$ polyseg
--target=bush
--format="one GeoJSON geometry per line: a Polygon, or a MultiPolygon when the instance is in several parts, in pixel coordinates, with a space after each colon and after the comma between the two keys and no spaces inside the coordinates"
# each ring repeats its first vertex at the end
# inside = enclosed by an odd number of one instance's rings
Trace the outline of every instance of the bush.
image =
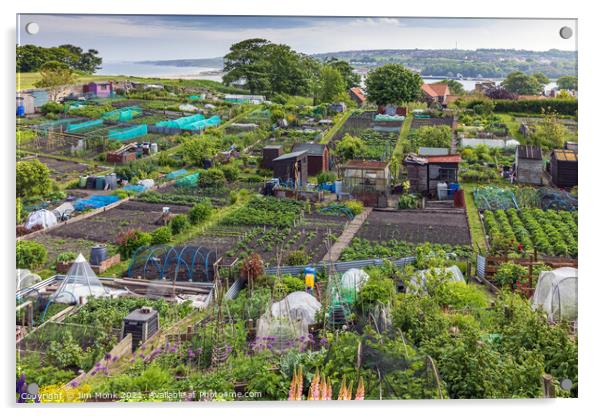
{"type": "Polygon", "coordinates": [[[47,251],[45,247],[38,242],[25,240],[23,241],[17,241],[16,248],[16,264],[17,268],[34,270],[43,266],[47,259],[47,251]]]}
{"type": "Polygon", "coordinates": [[[398,208],[401,209],[414,209],[418,207],[419,199],[416,195],[412,194],[404,194],[399,197],[398,204],[398,208]]]}
{"type": "Polygon", "coordinates": [[[195,204],[188,213],[188,218],[191,224],[195,224],[194,225],[202,223],[210,217],[212,212],[212,206],[210,201],[206,201],[195,204]]]}
{"type": "Polygon", "coordinates": [[[154,245],[166,244],[170,242],[172,237],[172,233],[170,228],[166,226],[162,226],[154,230],[151,234],[151,244],[154,245]]]}
{"type": "Polygon", "coordinates": [[[317,176],[317,180],[318,184],[326,183],[329,182],[334,182],[337,178],[336,174],[334,172],[328,171],[322,171],[324,172],[320,172],[317,176]]]}
{"type": "Polygon", "coordinates": [[[309,255],[303,250],[296,250],[291,252],[290,252],[286,260],[287,265],[294,266],[299,265],[303,265],[308,264],[311,259],[309,255]]]}
{"type": "Polygon", "coordinates": [[[56,259],[56,264],[61,263],[68,263],[74,261],[77,257],[77,253],[69,251],[68,252],[64,252],[58,255],[56,259]]]}
{"type": "Polygon", "coordinates": [[[49,101],[40,107],[40,110],[43,115],[51,114],[55,114],[62,113],[64,110],[64,105],[61,104],[53,101],[49,101]]]}
{"type": "Polygon", "coordinates": [[[240,172],[240,171],[236,166],[232,165],[226,165],[221,167],[221,169],[224,175],[228,182],[233,182],[237,180],[239,176],[240,172]]]}
{"type": "Polygon", "coordinates": [[[501,265],[498,269],[495,274],[495,280],[500,286],[505,287],[510,287],[515,288],[517,282],[524,281],[527,276],[528,272],[527,268],[518,264],[512,262],[508,262],[501,265]]]}
{"type": "Polygon", "coordinates": [[[116,243],[118,247],[118,251],[123,259],[130,258],[135,251],[141,247],[150,245],[152,241],[152,237],[149,233],[143,232],[140,230],[128,230],[118,235],[116,243]]]}
{"type": "Polygon", "coordinates": [[[226,180],[224,172],[218,168],[210,168],[205,171],[200,171],[198,179],[198,186],[202,188],[223,188],[226,184],[226,180]]]}
{"type": "Polygon", "coordinates": [[[287,288],[287,293],[291,293],[297,291],[301,291],[305,290],[305,284],[303,280],[297,277],[293,276],[283,276],[282,281],[287,288]]]}
{"type": "Polygon", "coordinates": [[[552,111],[559,114],[573,116],[577,115],[577,100],[545,99],[540,100],[496,100],[495,103],[494,111],[499,112],[509,112],[526,113],[539,114],[552,111]]]}
{"type": "Polygon", "coordinates": [[[361,309],[365,311],[379,304],[383,304],[385,305],[392,301],[396,293],[396,288],[395,283],[392,279],[385,277],[373,272],[370,274],[370,278],[359,291],[357,301],[361,309]]]}
{"type": "Polygon", "coordinates": [[[346,206],[351,210],[354,215],[358,215],[362,213],[364,206],[362,202],[357,200],[351,200],[345,202],[345,206],[346,206]]]}
{"type": "Polygon", "coordinates": [[[187,216],[183,214],[178,214],[172,218],[169,224],[172,234],[175,235],[179,234],[186,230],[190,227],[190,223],[187,216]]]}

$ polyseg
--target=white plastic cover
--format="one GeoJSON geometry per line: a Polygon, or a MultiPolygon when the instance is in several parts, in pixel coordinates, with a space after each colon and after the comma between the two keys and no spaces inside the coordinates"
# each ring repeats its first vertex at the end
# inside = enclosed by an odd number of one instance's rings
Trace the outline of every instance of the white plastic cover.
{"type": "Polygon", "coordinates": [[[348,270],[342,275],[341,280],[341,284],[342,288],[346,289],[350,289],[355,288],[356,291],[359,291],[364,284],[368,281],[369,275],[364,271],[360,269],[353,268],[348,270]]]}
{"type": "Polygon", "coordinates": [[[64,278],[64,279],[52,298],[53,302],[61,303],[78,304],[82,298],[86,298],[89,296],[107,296],[107,292],[87,261],[81,253],[80,253],[64,278]]]}
{"type": "Polygon", "coordinates": [[[570,267],[564,267],[549,271],[541,271],[532,300],[532,304],[534,309],[541,306],[548,316],[548,319],[552,321],[558,321],[562,319],[570,321],[576,321],[578,313],[578,269],[570,267]]]}
{"type": "Polygon", "coordinates": [[[28,231],[37,225],[42,225],[44,229],[53,226],[57,224],[57,219],[55,215],[49,210],[42,209],[32,212],[28,217],[25,227],[28,231]]]}
{"type": "MultiPolygon", "coordinates": [[[[454,265],[445,269],[438,268],[434,268],[433,271],[435,274],[445,273],[449,274],[449,281],[465,282],[464,276],[458,266],[454,265]]],[[[426,286],[427,278],[427,274],[430,270],[419,270],[416,274],[411,280],[411,284],[408,290],[412,289],[417,290],[426,286]]]]}
{"type": "Polygon", "coordinates": [[[179,106],[179,110],[182,111],[193,112],[198,110],[199,109],[195,106],[190,104],[182,104],[180,105],[179,106]]]}
{"type": "Polygon", "coordinates": [[[35,284],[42,280],[40,276],[31,272],[30,270],[26,269],[16,269],[16,291],[30,287],[35,284]]]}
{"type": "Polygon", "coordinates": [[[65,219],[69,217],[74,211],[74,206],[69,202],[65,202],[58,207],[56,208],[52,211],[56,218],[61,219],[65,219]]]}
{"type": "Polygon", "coordinates": [[[138,184],[144,186],[145,190],[151,189],[155,184],[154,180],[152,179],[143,179],[138,182],[138,184]]]}
{"type": "Polygon", "coordinates": [[[273,304],[271,308],[272,316],[277,318],[282,317],[290,317],[292,321],[301,320],[306,325],[310,325],[316,323],[315,316],[321,307],[321,303],[313,296],[306,292],[299,291],[288,294],[282,301],[273,304]]]}
{"type": "Polygon", "coordinates": [[[519,144],[520,146],[520,142],[514,139],[509,139],[511,140],[507,140],[505,145],[506,145],[507,148],[516,148],[519,144]]]}

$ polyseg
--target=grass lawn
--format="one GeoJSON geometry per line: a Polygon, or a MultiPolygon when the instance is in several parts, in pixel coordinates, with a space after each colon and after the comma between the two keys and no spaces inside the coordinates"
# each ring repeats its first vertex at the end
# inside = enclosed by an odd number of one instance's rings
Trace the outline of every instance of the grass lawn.
{"type": "Polygon", "coordinates": [[[396,143],[396,145],[393,151],[393,156],[397,156],[398,160],[401,162],[404,155],[404,147],[407,142],[407,138],[409,134],[411,127],[413,116],[410,112],[406,117],[403,124],[401,129],[399,138],[396,143]]]}
{"type": "Polygon", "coordinates": [[[344,113],[334,125],[323,137],[320,141],[321,144],[328,144],[334,135],[348,119],[352,113],[352,112],[353,111],[349,110],[348,111],[344,113]]]}
{"type": "Polygon", "coordinates": [[[506,124],[509,130],[509,135],[514,138],[520,141],[524,137],[519,131],[520,126],[518,121],[516,121],[515,117],[509,114],[505,113],[497,113],[495,114],[501,118],[502,122],[506,124]]]}
{"type": "Polygon", "coordinates": [[[475,188],[475,184],[470,184],[462,183],[461,185],[464,190],[464,193],[468,218],[472,239],[474,249],[478,251],[479,249],[482,251],[486,250],[486,246],[485,233],[479,218],[479,213],[474,201],[473,192],[475,188]]]}

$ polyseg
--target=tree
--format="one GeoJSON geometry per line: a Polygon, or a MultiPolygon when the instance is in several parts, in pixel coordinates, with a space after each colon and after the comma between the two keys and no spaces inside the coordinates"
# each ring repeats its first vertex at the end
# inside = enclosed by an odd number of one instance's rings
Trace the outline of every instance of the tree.
{"type": "Polygon", "coordinates": [[[206,201],[195,204],[188,213],[189,222],[194,225],[199,224],[208,219],[211,215],[213,209],[210,201],[206,201]]]}
{"type": "Polygon", "coordinates": [[[535,95],[540,93],[542,87],[540,83],[534,76],[530,76],[520,71],[516,71],[511,73],[502,81],[502,85],[507,91],[521,95],[535,95]]]}
{"type": "Polygon", "coordinates": [[[45,196],[51,191],[51,185],[50,172],[47,166],[42,163],[37,159],[35,159],[28,161],[21,161],[17,162],[16,173],[16,191],[18,197],[28,197],[45,196]]]}
{"type": "Polygon", "coordinates": [[[465,90],[463,86],[459,81],[451,79],[447,79],[439,82],[440,83],[447,84],[449,88],[452,95],[463,95],[465,94],[465,90]]]}
{"type": "Polygon", "coordinates": [[[48,92],[49,100],[53,101],[57,101],[62,92],[66,91],[69,84],[74,84],[76,77],[72,69],[66,64],[55,61],[51,61],[43,64],[39,70],[41,78],[34,85],[39,88],[47,88],[48,92]]]}
{"type": "Polygon", "coordinates": [[[423,81],[419,74],[407,69],[402,65],[398,64],[386,64],[371,71],[368,75],[366,81],[366,88],[368,99],[378,105],[394,104],[395,105],[409,102],[418,99],[423,81]]]}
{"type": "Polygon", "coordinates": [[[230,84],[235,81],[242,79],[246,80],[246,84],[252,94],[260,92],[266,91],[269,83],[265,58],[265,47],[271,43],[267,40],[258,38],[253,38],[242,41],[232,45],[229,53],[224,56],[224,70],[225,74],[222,81],[226,84],[230,84]]]}
{"type": "Polygon", "coordinates": [[[557,115],[554,113],[547,113],[544,117],[543,121],[536,125],[535,130],[529,139],[536,145],[543,146],[552,149],[562,148],[565,142],[570,137],[570,133],[566,127],[562,123],[558,122],[557,115]]]}
{"type": "Polygon", "coordinates": [[[577,91],[578,87],[578,78],[575,76],[562,76],[557,79],[557,85],[559,89],[570,90],[577,91]]]}
{"type": "Polygon", "coordinates": [[[415,147],[428,147],[449,148],[451,147],[452,133],[449,126],[441,125],[443,126],[423,126],[418,129],[415,134],[415,147]]]}
{"type": "Polygon", "coordinates": [[[501,87],[497,87],[487,90],[485,94],[488,98],[495,99],[517,99],[517,94],[512,93],[508,91],[504,88],[500,86],[501,87]]]}
{"type": "Polygon", "coordinates": [[[17,57],[16,62],[16,68],[17,72],[34,72],[39,71],[44,64],[51,61],[56,61],[65,64],[71,69],[87,73],[93,73],[98,69],[102,63],[102,58],[98,56],[98,51],[93,49],[84,52],[82,48],[71,44],[66,44],[55,47],[49,47],[49,48],[32,45],[23,45],[17,46],[16,53],[17,57]]]}
{"type": "Polygon", "coordinates": [[[342,76],[338,70],[330,66],[323,66],[320,72],[319,93],[319,102],[326,103],[330,103],[334,101],[336,97],[345,92],[345,82],[342,76]]]}
{"type": "Polygon", "coordinates": [[[541,88],[550,83],[550,81],[548,77],[544,74],[541,72],[537,72],[532,75],[537,81],[540,85],[541,88]]]}
{"type": "Polygon", "coordinates": [[[179,152],[187,163],[196,165],[202,168],[206,160],[211,160],[219,150],[221,142],[219,139],[210,140],[207,136],[200,140],[197,136],[184,141],[179,152]]]}
{"type": "Polygon", "coordinates": [[[346,61],[340,60],[332,57],[326,60],[326,65],[331,67],[337,70],[342,76],[344,80],[346,85],[346,90],[356,86],[360,86],[361,79],[360,75],[354,72],[353,71],[353,67],[346,61]]]}
{"type": "Polygon", "coordinates": [[[347,133],[337,144],[335,150],[336,155],[343,161],[350,160],[354,159],[358,157],[367,150],[367,146],[361,138],[353,136],[347,133]]]}

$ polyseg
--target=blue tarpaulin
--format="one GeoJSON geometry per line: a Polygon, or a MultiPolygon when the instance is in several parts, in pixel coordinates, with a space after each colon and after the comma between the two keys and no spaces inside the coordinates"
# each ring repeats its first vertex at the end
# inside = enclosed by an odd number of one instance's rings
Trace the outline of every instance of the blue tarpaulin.
{"type": "Polygon", "coordinates": [[[76,211],[83,211],[87,209],[95,209],[103,207],[111,204],[118,201],[120,199],[116,196],[110,195],[94,195],[84,199],[79,199],[74,202],[74,207],[76,211]]]}

